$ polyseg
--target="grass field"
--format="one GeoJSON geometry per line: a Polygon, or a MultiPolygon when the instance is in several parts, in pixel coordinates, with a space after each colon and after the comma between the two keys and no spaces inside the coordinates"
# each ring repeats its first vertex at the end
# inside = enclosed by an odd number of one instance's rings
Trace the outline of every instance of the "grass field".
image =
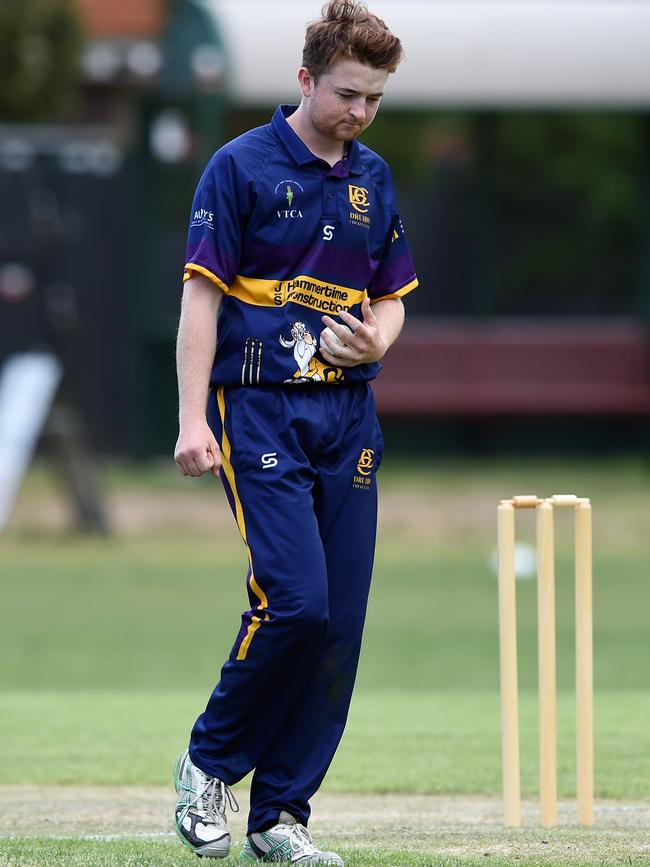
{"type": "MultiPolygon", "coordinates": [[[[650,831],[643,819],[650,797],[650,536],[650,469],[643,461],[630,459],[580,463],[559,461],[411,463],[388,461],[383,470],[381,534],[361,667],[347,732],[324,787],[327,840],[343,849],[350,865],[422,865],[487,863],[548,864],[650,863],[650,831]],[[577,829],[570,804],[563,805],[563,827],[544,834],[536,828],[534,806],[527,807],[526,830],[505,832],[499,825],[500,757],[496,581],[489,564],[495,541],[495,505],[499,497],[526,492],[574,492],[591,497],[594,505],[595,589],[596,794],[601,807],[594,830],[577,829]],[[409,834],[373,834],[373,810],[345,835],[336,819],[337,802],[352,805],[367,797],[409,834]]],[[[129,790],[144,786],[171,810],[170,766],[207,697],[234,636],[239,612],[244,605],[242,547],[218,486],[211,479],[189,482],[164,466],[111,466],[105,472],[114,531],[112,537],[80,539],[69,532],[65,505],[46,467],[31,474],[11,529],[0,542],[2,604],[0,608],[0,823],[0,864],[183,864],[194,859],[167,834],[171,826],[166,811],[143,818],[147,839],[136,838],[138,823],[128,824],[119,808],[129,790]],[[115,793],[100,812],[63,820],[64,801],[82,805],[98,791],[115,793]],[[33,791],[48,794],[46,814],[33,791]]],[[[558,517],[558,645],[560,796],[569,800],[574,792],[573,613],[569,518],[558,517]]],[[[519,620],[523,791],[529,799],[536,794],[536,687],[535,581],[519,583],[519,620]]],[[[532,541],[532,516],[521,516],[521,538],[532,541]]]]}

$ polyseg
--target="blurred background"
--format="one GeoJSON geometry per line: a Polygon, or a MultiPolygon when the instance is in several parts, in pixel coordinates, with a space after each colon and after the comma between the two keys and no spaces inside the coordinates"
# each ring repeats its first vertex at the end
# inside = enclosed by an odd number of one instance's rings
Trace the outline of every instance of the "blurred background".
{"type": "MultiPolygon", "coordinates": [[[[421,286],[408,300],[408,323],[402,339],[389,355],[375,391],[392,445],[412,444],[413,430],[433,451],[506,452],[519,448],[603,449],[646,445],[650,395],[646,326],[650,312],[650,61],[647,47],[650,13],[647,2],[424,0],[394,3],[378,0],[376,10],[404,40],[407,59],[390,83],[382,110],[364,140],[391,163],[421,286]]],[[[49,345],[65,365],[64,378],[98,454],[141,456],[171,453],[177,429],[173,349],[187,221],[193,190],[208,157],[226,140],[269,119],[276,103],[298,101],[295,77],[306,23],[320,13],[317,0],[158,0],[4,0],[0,14],[0,361],[17,352],[49,345]]]]}
{"type": "MultiPolygon", "coordinates": [[[[387,441],[378,568],[353,719],[329,784],[338,790],[386,790],[372,768],[385,768],[387,736],[403,750],[389,773],[391,787],[405,791],[499,791],[497,610],[493,563],[496,502],[517,493],[574,492],[594,500],[596,593],[597,791],[602,796],[649,798],[648,694],[650,365],[650,3],[637,0],[376,0],[369,4],[405,42],[406,62],[391,79],[379,116],[363,139],[391,164],[421,286],[407,298],[407,323],[374,388],[387,441]]],[[[166,783],[169,765],[216,676],[216,664],[229,648],[243,601],[244,558],[234,524],[214,479],[182,480],[172,463],[177,411],[174,351],[188,215],[195,186],[209,156],[225,141],[269,119],[278,102],[295,102],[304,27],[320,13],[320,0],[3,0],[0,4],[0,365],[0,512],[3,491],[6,529],[1,539],[0,732],[9,762],[0,781],[13,782],[28,756],[41,756],[35,782],[166,783]],[[201,635],[207,644],[188,664],[182,651],[201,635]],[[49,362],[29,369],[11,364],[26,353],[49,362]],[[64,488],[53,486],[53,466],[63,473],[64,488]],[[75,527],[100,533],[85,539],[74,534],[75,527]],[[26,472],[37,441],[40,459],[26,472]]],[[[561,792],[571,792],[572,615],[569,525],[558,519],[561,714],[565,724],[561,792]]],[[[521,584],[525,732],[524,789],[535,789],[534,580],[521,584]]],[[[533,544],[533,526],[522,516],[522,541],[533,544]]]]}

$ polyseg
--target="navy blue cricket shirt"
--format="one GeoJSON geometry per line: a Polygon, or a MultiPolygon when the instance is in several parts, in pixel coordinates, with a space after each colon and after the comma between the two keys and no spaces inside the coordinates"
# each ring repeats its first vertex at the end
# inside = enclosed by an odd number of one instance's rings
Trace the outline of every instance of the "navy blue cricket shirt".
{"type": "Polygon", "coordinates": [[[284,383],[334,383],[371,380],[381,368],[377,362],[343,369],[329,365],[317,351],[324,313],[334,317],[343,308],[360,318],[360,304],[367,294],[373,302],[406,294],[418,284],[397,206],[390,168],[376,153],[353,139],[346,157],[332,167],[311,153],[285,120],[297,107],[280,105],[269,124],[250,131],[223,146],[213,156],[200,180],[192,206],[184,280],[194,271],[206,275],[226,293],[220,309],[215,357],[210,385],[272,385],[284,383]]]}

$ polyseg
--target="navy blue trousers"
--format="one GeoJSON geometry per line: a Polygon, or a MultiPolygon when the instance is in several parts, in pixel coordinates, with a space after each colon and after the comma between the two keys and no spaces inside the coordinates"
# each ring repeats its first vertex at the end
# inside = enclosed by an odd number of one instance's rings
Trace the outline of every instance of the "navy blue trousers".
{"type": "Polygon", "coordinates": [[[371,388],[365,383],[348,386],[290,386],[271,388],[219,388],[210,400],[209,421],[222,450],[224,487],[245,544],[248,561],[247,586],[250,608],[242,614],[241,628],[205,710],[193,728],[190,743],[191,760],[205,772],[232,786],[253,770],[248,834],[274,824],[283,809],[306,825],[310,814],[309,800],[319,788],[337,748],[345,726],[357,668],[373,562],[376,530],[377,496],[375,475],[384,451],[371,388]]]}

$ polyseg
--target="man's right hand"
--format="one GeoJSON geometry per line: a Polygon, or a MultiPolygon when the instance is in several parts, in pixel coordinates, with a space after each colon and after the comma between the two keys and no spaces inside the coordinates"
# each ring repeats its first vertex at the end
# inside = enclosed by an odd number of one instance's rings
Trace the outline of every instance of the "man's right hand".
{"type": "Polygon", "coordinates": [[[218,478],[222,462],[220,450],[209,425],[205,422],[191,427],[181,427],[174,454],[174,459],[179,469],[184,476],[199,477],[209,471],[218,478]]]}

